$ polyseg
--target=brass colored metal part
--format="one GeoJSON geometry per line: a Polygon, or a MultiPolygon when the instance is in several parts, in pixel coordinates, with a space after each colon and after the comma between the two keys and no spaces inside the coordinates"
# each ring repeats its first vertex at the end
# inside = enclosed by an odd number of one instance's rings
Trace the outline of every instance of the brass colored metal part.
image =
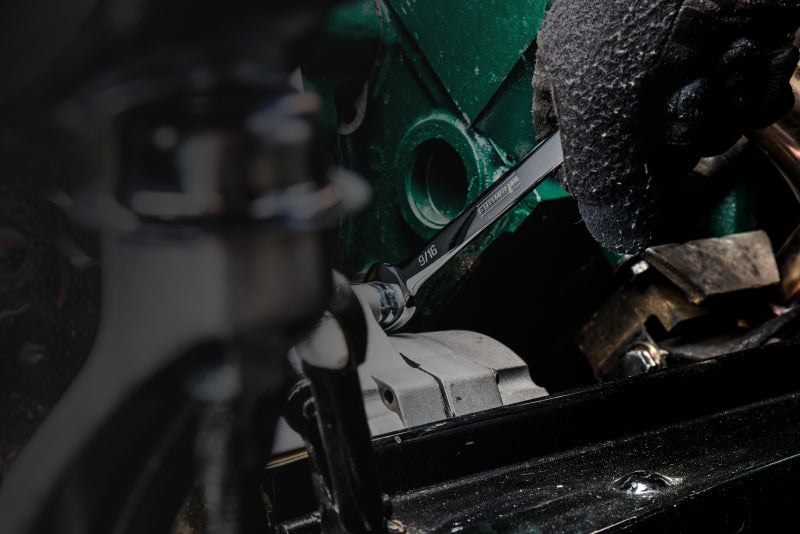
{"type": "Polygon", "coordinates": [[[579,347],[592,367],[597,371],[603,367],[611,357],[623,353],[633,344],[648,340],[644,325],[649,318],[655,317],[668,332],[683,322],[707,314],[707,309],[691,303],[679,289],[668,283],[654,283],[641,288],[629,281],[607,300],[578,333],[577,340],[579,347]]]}
{"type": "MultiPolygon", "coordinates": [[[[577,337],[578,345],[599,377],[605,376],[626,354],[652,342],[644,324],[651,318],[656,318],[666,332],[671,332],[680,324],[707,314],[709,310],[702,305],[709,297],[768,286],[779,282],[778,269],[768,236],[762,231],[756,231],[683,243],[647,248],[643,260],[631,267],[632,279],[626,282],[609,298],[583,327],[577,337]],[[643,270],[640,265],[650,266],[643,270]]],[[[653,369],[663,364],[657,348],[653,343],[653,363],[653,369]]],[[[799,232],[794,250],[800,249],[799,232]]],[[[800,271],[798,271],[796,281],[800,281],[800,271]]]]}
{"type": "MultiPolygon", "coordinates": [[[[790,81],[795,98],[793,109],[778,121],[769,127],[750,133],[749,138],[763,151],[785,178],[796,198],[800,201],[800,66],[797,67],[790,81]]],[[[778,265],[781,278],[779,293],[783,304],[790,304],[796,301],[800,292],[800,227],[786,241],[777,254],[778,265]]]]}
{"type": "Polygon", "coordinates": [[[800,202],[800,66],[795,71],[790,82],[795,98],[795,103],[793,109],[773,125],[758,131],[751,132],[748,136],[758,147],[762,149],[784,177],[797,198],[800,202]]]}

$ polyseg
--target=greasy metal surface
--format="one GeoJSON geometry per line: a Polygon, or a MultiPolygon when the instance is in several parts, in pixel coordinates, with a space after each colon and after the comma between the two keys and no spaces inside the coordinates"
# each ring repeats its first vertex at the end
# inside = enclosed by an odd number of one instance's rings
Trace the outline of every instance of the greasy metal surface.
{"type": "Polygon", "coordinates": [[[684,293],[670,283],[652,276],[648,276],[638,283],[627,282],[609,297],[580,330],[576,337],[577,343],[596,372],[607,365],[609,358],[622,355],[634,343],[648,339],[644,326],[647,320],[655,316],[668,333],[681,323],[705,315],[708,310],[689,302],[684,293]]]}
{"type": "Polygon", "coordinates": [[[367,303],[362,300],[362,308],[367,319],[367,354],[365,362],[359,366],[358,371],[365,407],[372,435],[378,435],[401,429],[405,426],[413,426],[447,418],[448,411],[439,386],[434,377],[407,364],[382,328],[372,318],[372,313],[367,303]]]}
{"type": "Polygon", "coordinates": [[[484,335],[467,331],[446,331],[417,334],[401,334],[390,338],[392,343],[408,361],[435,378],[441,389],[451,416],[458,416],[547,395],[546,391],[534,383],[530,378],[527,365],[515,354],[498,342],[484,335]]]}
{"type": "Polygon", "coordinates": [[[415,366],[434,377],[440,386],[448,411],[448,416],[458,416],[500,406],[502,403],[494,376],[489,368],[479,365],[461,356],[446,345],[424,337],[400,335],[393,343],[404,356],[415,366]]]}
{"type": "Polygon", "coordinates": [[[684,244],[670,244],[647,248],[643,257],[655,268],[684,291],[693,303],[699,304],[711,296],[749,289],[759,288],[778,283],[780,278],[769,237],[762,231],[754,231],[730,236],[692,241],[684,244]]]}
{"type": "MultiPolygon", "coordinates": [[[[450,417],[487,409],[546,395],[546,391],[531,380],[527,366],[521,358],[497,341],[480,333],[465,331],[449,331],[387,336],[374,319],[367,300],[361,299],[362,311],[367,322],[367,345],[366,360],[358,369],[369,425],[373,436],[446,419],[450,417]]],[[[353,288],[363,290],[364,286],[357,284],[353,288]]]]}
{"type": "MultiPolygon", "coordinates": [[[[739,532],[742,525],[781,525],[793,515],[783,504],[797,499],[797,460],[800,454],[800,389],[795,378],[800,369],[795,346],[778,344],[713,360],[537,400],[406,431],[374,440],[385,490],[392,496],[394,515],[413,532],[595,532],[605,528],[631,532],[739,532]]],[[[281,483],[281,472],[270,472],[272,483],[281,483]]],[[[298,483],[296,462],[290,479],[298,483]]],[[[288,485],[287,491],[303,491],[288,485]]]]}
{"type": "Polygon", "coordinates": [[[800,456],[800,394],[791,394],[774,400],[670,426],[656,431],[627,436],[621,439],[566,451],[547,458],[540,458],[398,495],[393,498],[394,512],[413,532],[464,533],[539,532],[543,534],[595,532],[611,527],[616,531],[637,523],[640,518],[659,513],[684,499],[693,498],[769,467],[776,462],[796,461],[800,456]]]}
{"type": "Polygon", "coordinates": [[[766,399],[793,393],[798,389],[794,374],[800,367],[796,357],[796,347],[778,344],[682,367],[608,383],[604,385],[548,397],[403,432],[376,440],[375,445],[379,453],[384,487],[391,493],[398,493],[529,460],[534,457],[546,458],[559,452],[615,440],[740,407],[766,399]],[[648,400],[662,398],[670,401],[657,409],[648,400]],[[434,472],[426,467],[433,463],[439,466],[434,472]],[[546,440],[536,438],[543,435],[549,436],[546,440]]]}
{"type": "Polygon", "coordinates": [[[503,405],[511,404],[547,395],[547,391],[534,383],[531,379],[528,367],[520,357],[501,343],[485,335],[470,331],[442,331],[421,334],[425,337],[442,342],[465,358],[475,363],[490,369],[494,377],[503,405]]]}

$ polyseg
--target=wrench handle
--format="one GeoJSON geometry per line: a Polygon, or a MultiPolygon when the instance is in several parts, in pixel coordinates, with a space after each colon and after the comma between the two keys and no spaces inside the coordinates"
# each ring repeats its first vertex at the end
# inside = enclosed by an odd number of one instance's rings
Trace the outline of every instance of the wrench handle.
{"type": "Polygon", "coordinates": [[[508,171],[431,239],[417,255],[413,256],[398,266],[398,273],[411,295],[415,295],[420,286],[479,234],[495,222],[542,182],[559,169],[563,162],[563,156],[559,131],[556,132],[538,145],[516,166],[508,171]]]}
{"type": "Polygon", "coordinates": [[[366,278],[371,309],[380,325],[388,332],[395,331],[407,323],[415,311],[415,296],[420,286],[479,234],[495,222],[542,182],[557,171],[563,163],[563,155],[559,131],[538,144],[518,165],[508,171],[431,239],[418,254],[397,265],[381,263],[372,266],[366,278]]]}

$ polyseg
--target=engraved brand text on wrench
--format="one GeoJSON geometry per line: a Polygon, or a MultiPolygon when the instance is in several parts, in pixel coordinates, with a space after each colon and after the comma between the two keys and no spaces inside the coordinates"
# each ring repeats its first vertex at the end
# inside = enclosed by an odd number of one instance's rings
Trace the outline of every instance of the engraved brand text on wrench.
{"type": "Polygon", "coordinates": [[[512,193],[520,184],[520,180],[517,175],[513,175],[508,178],[505,184],[489,198],[480,205],[478,207],[478,213],[481,218],[492,209],[500,201],[512,193]]]}

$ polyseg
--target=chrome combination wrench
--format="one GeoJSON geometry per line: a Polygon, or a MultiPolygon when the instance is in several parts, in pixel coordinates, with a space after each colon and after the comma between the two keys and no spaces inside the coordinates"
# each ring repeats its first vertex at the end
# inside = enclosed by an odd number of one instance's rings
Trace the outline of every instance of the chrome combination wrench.
{"type": "Polygon", "coordinates": [[[397,330],[409,321],[415,310],[415,296],[420,287],[435,273],[470,242],[512,208],[524,197],[560,168],[563,162],[563,155],[559,131],[538,144],[519,164],[507,172],[433,237],[419,253],[399,264],[380,263],[372,266],[367,275],[365,284],[354,284],[354,290],[365,298],[382,328],[388,332],[397,330]]]}

